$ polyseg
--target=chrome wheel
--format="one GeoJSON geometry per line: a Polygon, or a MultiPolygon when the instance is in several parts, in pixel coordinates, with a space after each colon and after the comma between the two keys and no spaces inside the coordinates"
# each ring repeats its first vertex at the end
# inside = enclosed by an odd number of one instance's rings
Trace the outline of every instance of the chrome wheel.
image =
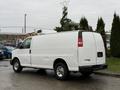
{"type": "Polygon", "coordinates": [[[56,71],[58,76],[61,77],[65,76],[64,75],[64,68],[62,66],[58,66],[56,71]]]}
{"type": "Polygon", "coordinates": [[[14,69],[17,70],[18,70],[19,66],[19,64],[20,63],[16,62],[14,64],[14,69]]]}
{"type": "Polygon", "coordinates": [[[62,62],[58,63],[57,63],[54,68],[56,78],[59,80],[64,80],[68,78],[69,72],[66,64],[64,63],[60,63],[62,62]]]}
{"type": "Polygon", "coordinates": [[[20,64],[19,60],[15,59],[13,63],[13,70],[18,73],[22,71],[23,68],[20,64]]]}

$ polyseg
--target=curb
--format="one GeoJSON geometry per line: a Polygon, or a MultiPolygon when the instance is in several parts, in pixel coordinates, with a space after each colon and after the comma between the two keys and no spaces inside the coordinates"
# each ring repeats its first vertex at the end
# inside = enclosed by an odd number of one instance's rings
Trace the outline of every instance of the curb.
{"type": "Polygon", "coordinates": [[[105,72],[94,72],[95,74],[107,76],[115,77],[120,78],[120,73],[115,73],[109,72],[105,71],[107,72],[103,71],[105,72]]]}

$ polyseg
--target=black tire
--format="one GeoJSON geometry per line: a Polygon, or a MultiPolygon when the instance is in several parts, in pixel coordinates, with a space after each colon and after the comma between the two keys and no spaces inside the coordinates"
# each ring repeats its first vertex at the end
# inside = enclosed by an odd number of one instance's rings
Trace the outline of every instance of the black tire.
{"type": "Polygon", "coordinates": [[[67,65],[63,63],[57,63],[54,68],[55,75],[58,80],[66,80],[68,78],[69,72],[67,65]],[[60,69],[61,69],[61,70],[60,71],[60,69]]]}
{"type": "Polygon", "coordinates": [[[82,76],[87,77],[89,77],[93,72],[92,71],[88,72],[83,72],[85,71],[81,72],[82,76]]]}
{"type": "Polygon", "coordinates": [[[23,68],[20,64],[19,60],[17,59],[16,58],[13,62],[13,68],[14,72],[19,73],[21,72],[23,68]]]}

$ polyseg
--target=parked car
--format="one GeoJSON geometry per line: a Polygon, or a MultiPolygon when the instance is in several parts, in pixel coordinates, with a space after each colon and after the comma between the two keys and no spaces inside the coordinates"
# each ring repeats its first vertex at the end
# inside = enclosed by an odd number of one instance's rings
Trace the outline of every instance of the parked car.
{"type": "Polygon", "coordinates": [[[4,58],[4,54],[2,50],[1,49],[3,46],[2,42],[1,44],[0,42],[0,60],[4,58]]]}
{"type": "Polygon", "coordinates": [[[4,57],[7,59],[13,58],[12,57],[12,50],[16,49],[15,48],[11,46],[4,46],[2,49],[4,53],[4,57]]]}
{"type": "Polygon", "coordinates": [[[21,72],[23,68],[28,67],[36,68],[53,69],[55,73],[56,78],[60,80],[63,80],[67,78],[68,76],[70,71],[76,72],[80,72],[83,75],[88,76],[93,73],[93,71],[99,70],[107,68],[107,66],[105,60],[105,50],[102,38],[100,34],[95,32],[79,31],[73,31],[69,32],[63,32],[55,34],[40,35],[36,36],[30,37],[24,40],[22,44],[20,45],[18,49],[14,50],[12,53],[12,59],[10,62],[12,66],[13,64],[13,70],[18,73],[19,72],[21,72]]]}
{"type": "Polygon", "coordinates": [[[2,50],[0,50],[0,59],[1,61],[4,57],[4,54],[2,50]]]}
{"type": "Polygon", "coordinates": [[[16,49],[15,48],[11,46],[7,46],[1,45],[0,49],[3,53],[3,57],[7,59],[13,58],[12,57],[12,50],[16,49]]]}

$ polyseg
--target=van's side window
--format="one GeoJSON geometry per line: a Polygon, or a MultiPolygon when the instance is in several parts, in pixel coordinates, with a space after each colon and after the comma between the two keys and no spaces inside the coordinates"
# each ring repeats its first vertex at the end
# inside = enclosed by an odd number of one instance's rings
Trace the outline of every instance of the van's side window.
{"type": "Polygon", "coordinates": [[[30,48],[31,42],[31,38],[26,39],[23,43],[23,48],[30,48]]]}

